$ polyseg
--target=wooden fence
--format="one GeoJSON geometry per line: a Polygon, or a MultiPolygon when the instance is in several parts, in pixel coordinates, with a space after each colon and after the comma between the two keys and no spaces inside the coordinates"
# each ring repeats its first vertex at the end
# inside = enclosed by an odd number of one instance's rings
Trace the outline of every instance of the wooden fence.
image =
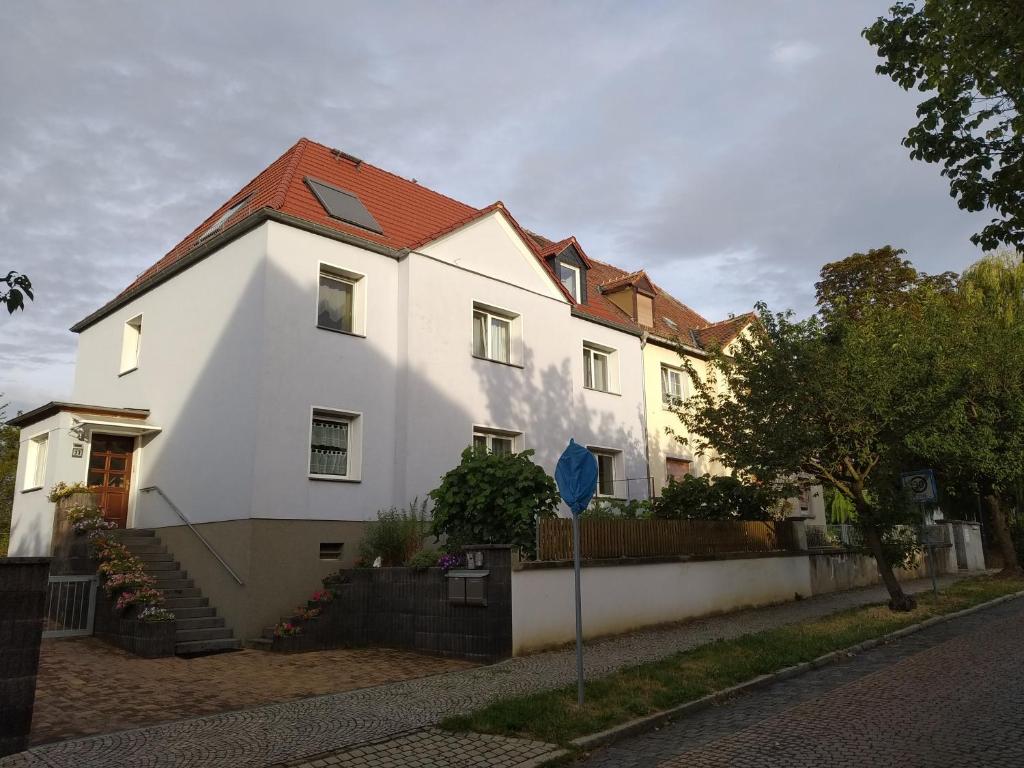
{"type": "MultiPolygon", "coordinates": [[[[583,559],[599,559],[629,557],[659,557],[685,555],[709,555],[731,553],[757,553],[791,549],[791,524],[785,522],[636,519],[584,519],[580,521],[581,553],[583,559]]],[[[540,519],[537,531],[539,560],[572,560],[572,520],[563,518],[540,519]]]]}

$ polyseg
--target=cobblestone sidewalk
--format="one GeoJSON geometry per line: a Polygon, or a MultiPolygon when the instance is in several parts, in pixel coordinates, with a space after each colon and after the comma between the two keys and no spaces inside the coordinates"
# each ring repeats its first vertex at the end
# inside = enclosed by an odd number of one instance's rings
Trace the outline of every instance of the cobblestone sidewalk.
{"type": "MultiPolygon", "coordinates": [[[[336,694],[327,695],[36,747],[25,753],[0,760],[0,768],[241,768],[258,768],[373,743],[433,726],[449,715],[469,712],[494,700],[557,687],[574,680],[574,651],[567,649],[511,659],[495,665],[336,694]]],[[[711,642],[788,624],[886,599],[885,588],[873,587],[708,618],[592,642],[587,645],[585,662],[588,679],[602,676],[621,667],[662,658],[676,652],[711,642]]],[[[913,593],[931,588],[927,579],[903,585],[913,593]]]]}

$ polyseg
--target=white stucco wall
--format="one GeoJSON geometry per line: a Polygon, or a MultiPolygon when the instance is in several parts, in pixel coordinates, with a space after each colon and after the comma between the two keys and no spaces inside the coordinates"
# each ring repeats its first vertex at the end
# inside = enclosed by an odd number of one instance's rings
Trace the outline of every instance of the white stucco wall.
{"type": "MultiPolygon", "coordinates": [[[[747,607],[792,600],[795,594],[811,595],[810,571],[807,556],[783,556],[779,557],[625,565],[585,566],[581,574],[581,595],[584,635],[588,638],[630,631],[637,628],[747,607]]],[[[572,567],[513,570],[512,578],[513,651],[515,655],[573,641],[575,637],[574,587],[572,567]]]]}
{"type": "MultiPolygon", "coordinates": [[[[224,248],[129,303],[80,333],[72,401],[85,404],[150,409],[149,423],[162,428],[161,434],[144,439],[135,457],[140,467],[134,488],[157,484],[195,522],[244,518],[251,514],[254,460],[258,440],[256,426],[263,345],[264,257],[268,228],[264,225],[227,244],[224,248]],[[138,369],[119,376],[124,323],[142,313],[142,336],[138,369]]],[[[128,522],[136,528],[179,524],[174,514],[157,496],[141,495],[128,522]]]]}
{"type": "Polygon", "coordinates": [[[49,554],[53,522],[53,505],[48,501],[47,496],[54,483],[64,475],[82,472],[70,455],[70,447],[65,451],[61,445],[61,437],[70,425],[70,417],[66,414],[57,414],[21,429],[8,553],[9,556],[44,556],[49,554]],[[47,435],[48,444],[43,486],[39,488],[26,488],[26,474],[28,462],[28,441],[43,434],[47,435]]]}

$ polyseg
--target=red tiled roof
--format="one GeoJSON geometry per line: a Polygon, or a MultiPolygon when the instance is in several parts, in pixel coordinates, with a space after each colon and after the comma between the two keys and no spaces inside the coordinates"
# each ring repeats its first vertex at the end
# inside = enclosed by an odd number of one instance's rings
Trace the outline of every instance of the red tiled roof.
{"type": "Polygon", "coordinates": [[[745,327],[756,320],[756,316],[753,312],[749,312],[693,330],[701,347],[706,348],[710,346],[723,346],[734,339],[745,327]]]}
{"type": "Polygon", "coordinates": [[[132,290],[145,280],[175,263],[198,245],[204,232],[237,202],[251,196],[243,208],[225,223],[225,228],[244,219],[246,215],[263,208],[270,208],[333,229],[396,249],[407,248],[454,224],[480,214],[477,209],[364,162],[359,162],[303,137],[279,158],[234,195],[159,261],[140,275],[125,292],[132,290]],[[304,181],[308,176],[346,190],[357,196],[380,224],[383,235],[330,217],[304,181]]]}
{"type": "MultiPolygon", "coordinates": [[[[639,333],[643,328],[605,296],[601,290],[649,279],[643,271],[628,273],[609,264],[589,258],[573,235],[556,242],[522,228],[500,201],[478,209],[303,137],[221,206],[155,264],[141,274],[119,297],[77,325],[75,331],[104,315],[106,310],[162,272],[169,269],[199,246],[205,233],[236,205],[245,202],[217,231],[225,231],[258,210],[270,209],[395,250],[416,249],[493,212],[500,210],[537,258],[562,293],[574,306],[577,314],[639,333]],[[359,198],[379,224],[383,233],[373,232],[329,216],[305,182],[309,177],[348,191],[359,198]],[[573,244],[587,265],[587,304],[577,304],[553,272],[546,258],[573,244]]],[[[655,291],[653,334],[668,338],[679,337],[685,344],[721,343],[739,317],[713,324],[650,282],[655,291]]]]}

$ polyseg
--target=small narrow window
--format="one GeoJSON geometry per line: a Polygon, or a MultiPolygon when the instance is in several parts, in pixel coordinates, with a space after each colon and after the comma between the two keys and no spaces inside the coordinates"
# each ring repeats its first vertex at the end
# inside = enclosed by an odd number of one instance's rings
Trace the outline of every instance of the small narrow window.
{"type": "Polygon", "coordinates": [[[351,457],[353,417],[349,415],[319,410],[315,410],[312,417],[309,468],[310,475],[318,477],[347,479],[353,477],[351,457]]]}
{"type": "Polygon", "coordinates": [[[43,434],[30,439],[28,445],[28,452],[24,486],[25,490],[40,488],[44,485],[48,448],[48,434],[43,434]]]}
{"type": "Polygon", "coordinates": [[[581,276],[579,268],[570,265],[563,262],[558,262],[559,278],[563,285],[573,297],[575,301],[579,302],[581,294],[580,289],[581,276]]]}
{"type": "Polygon", "coordinates": [[[509,455],[515,451],[515,443],[518,433],[478,428],[473,431],[473,447],[480,449],[485,449],[490,452],[501,455],[509,455]]]}
{"type": "Polygon", "coordinates": [[[319,560],[341,560],[343,548],[343,543],[339,542],[321,542],[319,548],[319,560]]]}
{"type": "Polygon", "coordinates": [[[134,370],[138,367],[141,347],[142,327],[142,315],[139,315],[125,322],[123,332],[120,371],[121,375],[134,370]]]}
{"type": "Polygon", "coordinates": [[[617,478],[616,477],[617,452],[597,449],[590,449],[597,460],[598,468],[597,496],[615,496],[617,478]]]}
{"type": "Polygon", "coordinates": [[[478,305],[474,305],[473,314],[473,355],[477,357],[504,363],[512,363],[512,358],[514,317],[499,314],[492,310],[478,305]]]}
{"type": "Polygon", "coordinates": [[[318,309],[318,325],[322,328],[349,333],[353,331],[353,301],[354,285],[352,281],[321,271],[319,282],[318,309]]]}
{"type": "Polygon", "coordinates": [[[683,398],[683,394],[682,372],[678,369],[662,366],[661,370],[662,390],[662,399],[665,406],[679,405],[683,398]]]}

